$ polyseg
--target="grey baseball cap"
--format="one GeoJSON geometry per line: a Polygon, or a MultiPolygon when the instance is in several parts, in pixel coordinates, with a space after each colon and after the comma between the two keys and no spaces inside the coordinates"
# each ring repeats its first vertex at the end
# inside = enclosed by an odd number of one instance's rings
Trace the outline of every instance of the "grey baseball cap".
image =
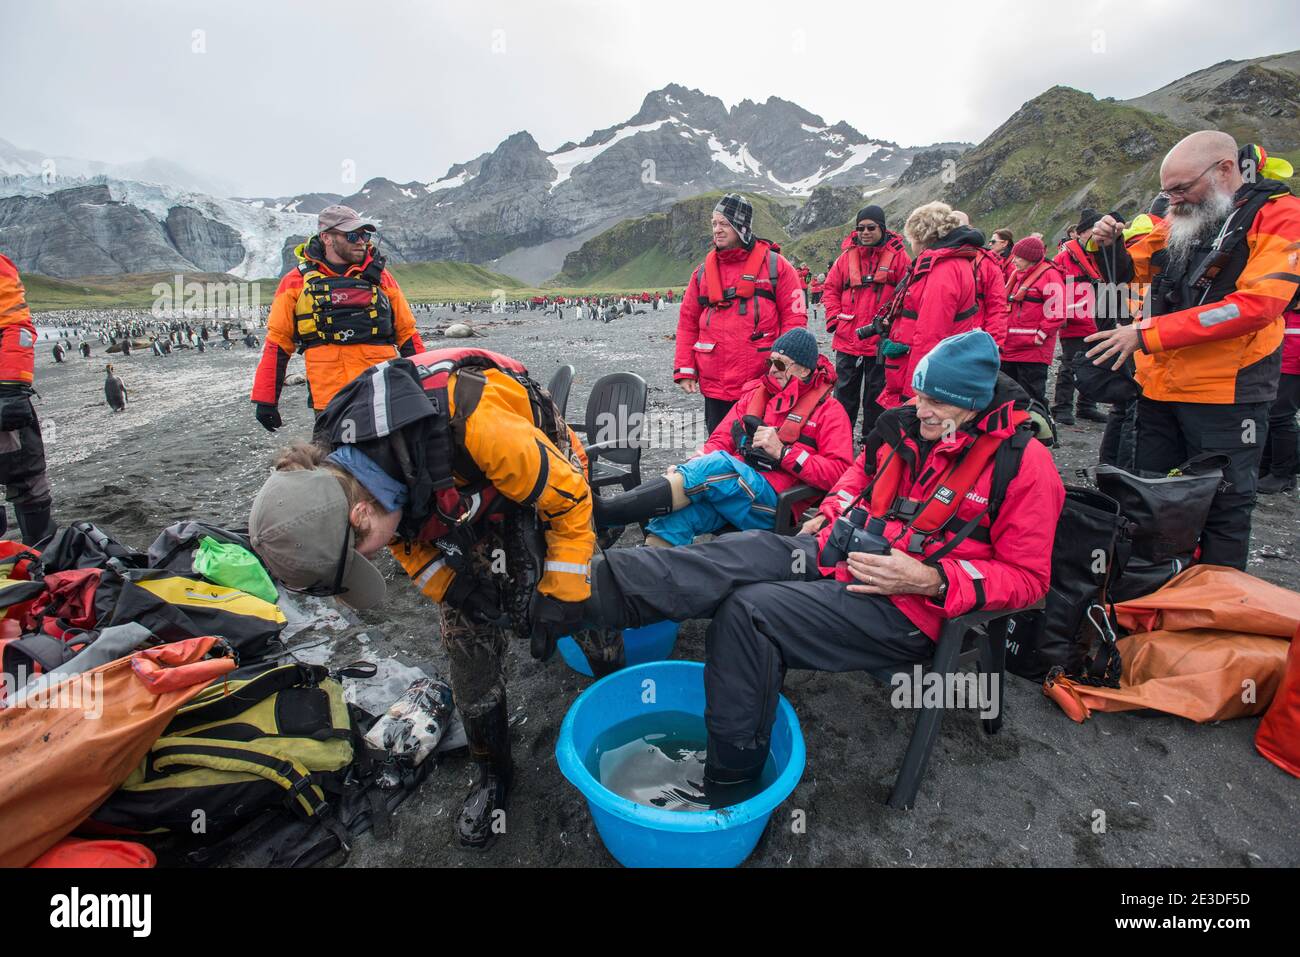
{"type": "Polygon", "coordinates": [[[387,590],[382,574],[353,547],[355,536],[349,522],[349,508],[345,492],[336,477],[325,470],[303,470],[274,471],[255,498],[249,517],[250,539],[254,549],[273,575],[289,589],[315,595],[335,595],[354,608],[368,608],[382,602],[387,590]]]}
{"type": "Polygon", "coordinates": [[[343,205],[333,205],[322,209],[318,215],[318,231],[322,232],[331,229],[347,232],[359,229],[375,230],[375,226],[371,223],[365,222],[353,208],[343,205]]]}

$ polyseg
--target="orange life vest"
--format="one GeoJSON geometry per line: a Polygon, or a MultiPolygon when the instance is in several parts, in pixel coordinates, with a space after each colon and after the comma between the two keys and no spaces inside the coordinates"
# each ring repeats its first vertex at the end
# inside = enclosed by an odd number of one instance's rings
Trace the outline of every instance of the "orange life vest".
{"type": "Polygon", "coordinates": [[[703,293],[698,296],[699,304],[716,308],[728,308],[733,301],[740,301],[739,314],[745,314],[747,301],[757,296],[775,301],[777,277],[776,255],[780,247],[763,240],[757,240],[746,261],[741,279],[736,286],[725,289],[722,286],[716,248],[709,251],[703,266],[703,293]],[[769,258],[769,272],[770,288],[758,288],[755,283],[764,259],[769,258]]]}
{"type": "Polygon", "coordinates": [[[843,289],[858,288],[871,284],[882,284],[886,282],[896,250],[892,245],[886,245],[879,258],[876,269],[864,279],[862,274],[861,263],[862,247],[857,246],[851,247],[847,263],[849,275],[844,284],[843,289]]]}

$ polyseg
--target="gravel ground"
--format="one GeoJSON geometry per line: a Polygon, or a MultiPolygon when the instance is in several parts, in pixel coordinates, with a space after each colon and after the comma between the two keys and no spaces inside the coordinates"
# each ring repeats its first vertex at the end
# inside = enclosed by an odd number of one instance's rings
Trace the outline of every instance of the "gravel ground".
{"type": "MultiPolygon", "coordinates": [[[[1252,743],[1258,718],[1199,726],[1178,718],[1148,714],[1101,714],[1082,726],[1073,724],[1029,682],[1010,677],[1003,732],[986,738],[974,714],[955,714],[946,722],[914,811],[895,812],[884,805],[914,719],[889,705],[889,690],[860,675],[791,673],[784,692],[799,713],[808,747],[807,770],[792,796],[779,809],[748,866],[797,865],[1275,866],[1300,864],[1300,783],[1257,755],[1252,743]],[[1108,828],[1099,835],[1091,827],[1095,810],[1105,810],[1108,828]],[[806,830],[791,828],[795,810],[804,812],[806,830]]],[[[39,349],[37,379],[58,521],[92,520],[139,549],[169,522],[192,517],[241,526],[280,439],[311,432],[304,387],[287,387],[281,408],[288,428],[272,438],[255,423],[247,397],[258,352],[244,349],[106,358],[98,344],[90,361],[74,353],[60,366],[39,349]],[[103,365],[111,359],[131,392],[128,410],[114,416],[102,400],[103,365]]],[[[558,728],[569,703],[591,682],[555,660],[538,665],[517,642],[508,659],[510,707],[520,713],[514,739],[518,771],[505,836],[485,854],[461,850],[452,823],[473,771],[464,757],[449,756],[398,814],[394,839],[358,839],[349,866],[612,866],[582,799],[558,772],[553,753],[558,728]]],[[[696,412],[701,401],[681,394],[670,382],[676,308],[600,324],[526,313],[476,318],[478,345],[516,356],[543,382],[565,361],[577,368],[568,417],[579,418],[592,383],[607,370],[632,369],[647,377],[652,414],[696,412]]],[[[393,581],[388,605],[330,636],[336,661],[383,658],[444,671],[434,609],[407,584],[398,566],[385,556],[380,565],[393,581]]],[[[1251,573],[1296,589],[1300,502],[1276,496],[1264,499],[1256,512],[1251,573]]],[[[1094,460],[1101,426],[1067,427],[1056,459],[1066,477],[1094,460]]],[[[684,624],[674,657],[702,660],[704,622],[684,624]]],[[[650,448],[643,457],[643,474],[652,475],[688,453],[680,448],[650,448]]],[[[426,337],[453,316],[421,313],[426,337]]]]}

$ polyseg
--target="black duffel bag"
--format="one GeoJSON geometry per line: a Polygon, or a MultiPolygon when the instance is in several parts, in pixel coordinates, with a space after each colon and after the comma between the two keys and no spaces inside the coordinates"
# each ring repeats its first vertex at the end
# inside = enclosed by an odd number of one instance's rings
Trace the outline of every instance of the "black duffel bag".
{"type": "Polygon", "coordinates": [[[1083,350],[1072,356],[1071,365],[1076,389],[1082,398],[1092,403],[1123,404],[1136,400],[1140,393],[1140,387],[1134,378],[1132,361],[1128,360],[1118,371],[1112,369],[1109,363],[1099,366],[1094,364],[1083,350]]]}
{"type": "Polygon", "coordinates": [[[1118,580],[1112,583],[1109,594],[1112,602],[1124,601],[1150,594],[1191,564],[1215,495],[1223,480],[1223,469],[1229,462],[1223,454],[1207,453],[1197,456],[1165,476],[1139,474],[1108,465],[1097,466],[1096,479],[1099,490],[1118,502],[1121,511],[1130,524],[1132,537],[1131,554],[1118,580]]]}

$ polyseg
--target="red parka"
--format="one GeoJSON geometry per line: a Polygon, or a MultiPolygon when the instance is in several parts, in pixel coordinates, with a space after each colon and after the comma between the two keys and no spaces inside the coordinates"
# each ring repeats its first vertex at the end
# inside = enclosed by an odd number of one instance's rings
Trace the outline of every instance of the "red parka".
{"type": "MultiPolygon", "coordinates": [[[[1050,581],[1054,537],[1064,500],[1064,488],[1049,450],[1034,438],[1025,447],[1019,468],[991,525],[986,514],[979,525],[985,532],[970,535],[937,563],[949,584],[942,606],[923,594],[890,595],[890,600],[918,627],[934,640],[946,620],[977,609],[1015,608],[1031,604],[1046,594],[1050,581]]],[[[924,502],[934,494],[949,464],[963,455],[981,433],[1011,435],[1010,410],[1016,397],[1024,398],[1022,391],[1001,391],[980,417],[953,434],[953,441],[937,441],[922,466],[919,482],[916,469],[906,464],[900,494],[924,502]]],[[[828,520],[818,536],[819,546],[824,546],[837,516],[868,487],[873,476],[892,452],[889,443],[870,443],[822,502],[819,510],[828,520]],[[869,462],[868,451],[877,448],[869,462]]],[[[990,460],[959,506],[953,528],[970,520],[986,508],[991,491],[994,460],[990,460]]],[[[896,429],[915,458],[919,439],[915,409],[911,405],[881,414],[876,430],[896,429]]],[[[912,536],[901,519],[886,521],[886,534],[896,549],[906,550],[912,536]]],[[[950,539],[947,532],[922,545],[924,555],[934,554],[950,539]]]]}
{"type": "Polygon", "coordinates": [[[933,247],[921,253],[911,268],[900,312],[892,318],[889,341],[908,348],[908,352],[885,358],[885,387],[877,401],[885,408],[898,407],[914,394],[911,386],[914,370],[919,361],[943,339],[977,328],[986,329],[1001,348],[1006,336],[1008,305],[1001,269],[989,254],[982,249],[983,235],[968,227],[959,227],[933,247]]]}
{"type": "Polygon", "coordinates": [[[911,260],[901,239],[894,233],[886,232],[883,240],[876,246],[859,246],[854,241],[855,234],[851,234],[840,244],[843,251],[827,275],[823,291],[827,330],[833,332],[833,349],[846,354],[872,356],[877,354],[879,335],[860,340],[855,333],[859,327],[870,325],[881,308],[889,303],[911,260]],[[850,259],[858,256],[861,280],[867,284],[855,288],[850,286],[850,259]],[[886,272],[879,282],[871,281],[883,266],[886,272]]]}
{"type": "Polygon", "coordinates": [[[1066,321],[1065,297],[1067,293],[1063,278],[1055,266],[1047,262],[1046,270],[1039,271],[1040,264],[1036,263],[1023,271],[1013,270],[1007,283],[1007,293],[1010,310],[1006,339],[1002,349],[1003,361],[1051,364],[1054,355],[1058,331],[1066,321]],[[1032,278],[1022,292],[1022,288],[1032,278]]]}
{"type": "Polygon", "coordinates": [[[1281,373],[1285,374],[1300,375],[1300,311],[1288,311],[1283,314],[1285,324],[1281,373]]]}
{"type": "MultiPolygon", "coordinates": [[[[682,299],[676,336],[676,349],[673,380],[698,379],[701,393],[709,398],[736,401],[746,384],[764,374],[767,358],[776,339],[789,329],[808,325],[802,285],[794,267],[777,251],[777,286],[773,299],[758,295],[746,300],[730,300],[727,306],[716,308],[698,301],[705,289],[703,265],[693,272],[682,299]],[[744,301],[746,313],[741,316],[739,303],[744,301]]],[[[723,290],[738,286],[751,251],[746,248],[733,248],[718,253],[719,274],[723,290]]],[[[755,290],[771,291],[767,257],[755,276],[755,290]]]]}
{"type": "Polygon", "coordinates": [[[741,396],[701,448],[701,454],[722,450],[739,457],[734,427],[748,413],[753,395],[765,386],[769,398],[761,414],[764,424],[778,429],[806,391],[828,385],[833,387],[810,414],[796,441],[790,444],[779,469],[763,474],[778,494],[799,482],[824,491],[831,488],[853,461],[852,427],[842,406],[834,397],[833,386],[837,375],[828,357],[820,356],[808,383],[791,376],[784,390],[779,390],[770,375],[746,384],[741,396]]]}
{"type": "Polygon", "coordinates": [[[1084,250],[1079,241],[1071,239],[1065,243],[1053,261],[1062,275],[1068,282],[1069,295],[1067,305],[1069,312],[1064,326],[1060,333],[1061,338],[1082,338],[1097,331],[1094,318],[1096,291],[1092,281],[1100,280],[1101,274],[1096,262],[1091,254],[1084,250]]]}

